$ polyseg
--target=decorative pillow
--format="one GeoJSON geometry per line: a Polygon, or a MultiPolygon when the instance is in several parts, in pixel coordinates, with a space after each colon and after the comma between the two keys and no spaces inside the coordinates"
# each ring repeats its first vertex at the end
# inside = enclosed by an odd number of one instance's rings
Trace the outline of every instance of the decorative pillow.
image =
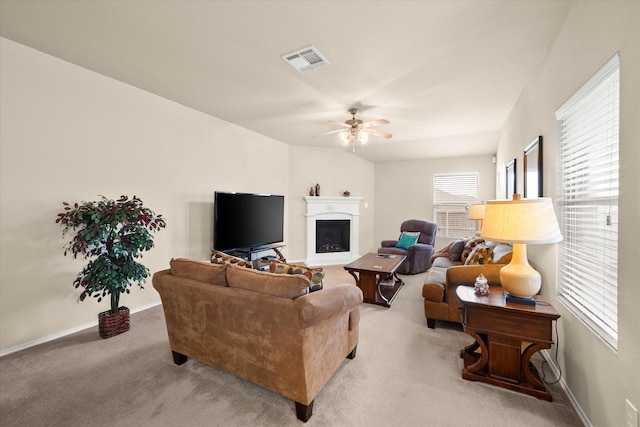
{"type": "Polygon", "coordinates": [[[465,242],[462,238],[458,240],[454,241],[449,248],[449,259],[452,261],[459,261],[461,260],[461,256],[465,246],[465,242]]]}
{"type": "Polygon", "coordinates": [[[484,239],[480,237],[473,237],[466,241],[465,246],[462,252],[460,260],[464,263],[466,263],[466,261],[469,256],[473,250],[476,246],[482,243],[484,243],[484,239]]]}
{"type": "Polygon", "coordinates": [[[171,259],[170,264],[171,274],[175,276],[184,277],[190,279],[207,282],[227,287],[226,272],[226,264],[217,265],[213,265],[210,263],[191,260],[183,258],[178,258],[176,259],[171,259]]]}
{"type": "Polygon", "coordinates": [[[511,245],[507,243],[499,243],[493,250],[494,252],[493,263],[498,264],[507,264],[511,262],[512,255],[513,249],[511,245]]]}
{"type": "Polygon", "coordinates": [[[399,248],[406,249],[410,248],[409,247],[417,242],[420,234],[419,232],[402,232],[402,233],[398,242],[395,246],[399,248]]]}
{"type": "Polygon", "coordinates": [[[323,280],[325,273],[322,268],[311,269],[305,266],[293,265],[274,260],[271,260],[269,264],[269,270],[271,273],[286,274],[302,274],[310,280],[311,284],[309,288],[310,293],[311,292],[323,289],[323,280]]]}
{"type": "Polygon", "coordinates": [[[478,244],[472,251],[467,258],[464,265],[473,265],[478,264],[482,265],[491,263],[493,259],[494,253],[492,248],[488,247],[483,244],[478,244]]]}
{"type": "Polygon", "coordinates": [[[220,251],[212,250],[211,255],[211,263],[216,264],[222,264],[237,265],[243,267],[249,268],[249,269],[253,268],[252,263],[241,258],[235,257],[220,251]]]}
{"type": "Polygon", "coordinates": [[[251,270],[231,264],[227,268],[227,282],[229,287],[242,289],[282,298],[294,299],[298,297],[309,293],[310,282],[308,278],[302,275],[277,274],[255,270],[251,270]]]}
{"type": "Polygon", "coordinates": [[[499,243],[499,242],[492,241],[488,240],[485,240],[483,244],[487,247],[490,248],[494,249],[499,243]]]}

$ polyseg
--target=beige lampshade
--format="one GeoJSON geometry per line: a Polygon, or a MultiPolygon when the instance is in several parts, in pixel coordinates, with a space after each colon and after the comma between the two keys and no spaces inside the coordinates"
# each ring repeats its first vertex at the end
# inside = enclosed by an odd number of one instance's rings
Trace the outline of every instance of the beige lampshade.
{"type": "Polygon", "coordinates": [[[551,199],[547,198],[523,199],[514,196],[514,200],[487,201],[481,236],[488,240],[513,244],[513,253],[511,262],[500,270],[500,276],[502,287],[509,293],[509,297],[528,298],[537,293],[541,286],[541,275],[529,265],[526,253],[526,244],[543,244],[559,242],[562,238],[551,199]]]}
{"type": "Polygon", "coordinates": [[[484,219],[486,205],[484,204],[471,204],[469,210],[468,218],[472,220],[480,220],[484,219]]]}
{"type": "Polygon", "coordinates": [[[533,199],[487,201],[482,230],[482,235],[485,239],[500,242],[520,244],[545,244],[558,242],[562,239],[551,198],[537,198],[533,199]]]}

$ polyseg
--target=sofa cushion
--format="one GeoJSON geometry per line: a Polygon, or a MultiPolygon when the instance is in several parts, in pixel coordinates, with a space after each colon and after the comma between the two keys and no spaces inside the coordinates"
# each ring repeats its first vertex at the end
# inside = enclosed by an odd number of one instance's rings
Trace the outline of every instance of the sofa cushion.
{"type": "Polygon", "coordinates": [[[249,268],[249,269],[253,268],[251,262],[245,260],[225,253],[220,251],[212,250],[211,255],[211,263],[218,264],[224,264],[237,265],[243,267],[249,268]]]}
{"type": "Polygon", "coordinates": [[[411,246],[415,244],[420,236],[420,232],[408,232],[404,231],[401,235],[396,247],[404,249],[408,249],[411,246]]]}
{"type": "Polygon", "coordinates": [[[465,246],[462,252],[460,260],[464,263],[465,263],[468,257],[476,246],[482,243],[484,243],[484,239],[482,237],[474,236],[466,241],[465,246]]]}
{"type": "Polygon", "coordinates": [[[440,257],[435,259],[433,263],[431,268],[443,268],[445,269],[450,267],[454,265],[461,265],[463,264],[459,261],[453,261],[451,260],[447,257],[440,257]]]}
{"type": "Polygon", "coordinates": [[[325,274],[324,270],[321,268],[312,269],[305,266],[294,265],[275,260],[271,260],[269,263],[269,270],[271,273],[286,274],[301,274],[308,278],[311,283],[310,288],[310,292],[321,290],[323,286],[323,281],[325,274]]]}
{"type": "Polygon", "coordinates": [[[465,261],[465,265],[484,264],[488,264],[492,262],[494,255],[493,249],[483,244],[479,244],[474,248],[465,261]]]}
{"type": "Polygon", "coordinates": [[[493,259],[494,264],[507,264],[511,262],[513,248],[510,244],[504,243],[498,243],[493,249],[494,254],[493,259]]]}
{"type": "Polygon", "coordinates": [[[226,273],[226,264],[218,265],[207,262],[197,261],[181,258],[171,259],[170,264],[171,273],[172,275],[210,283],[222,286],[227,286],[226,273]]]}
{"type": "Polygon", "coordinates": [[[441,267],[440,268],[432,266],[427,275],[425,279],[425,283],[438,283],[442,284],[446,283],[446,274],[447,268],[441,267]]]}
{"type": "Polygon", "coordinates": [[[231,264],[227,268],[227,282],[229,287],[244,289],[268,295],[284,298],[294,299],[309,292],[310,282],[308,278],[300,274],[280,274],[248,269],[231,264]]]}
{"type": "Polygon", "coordinates": [[[461,239],[455,241],[450,245],[448,250],[449,254],[449,259],[453,261],[459,261],[461,260],[461,256],[465,246],[465,240],[461,239]]]}

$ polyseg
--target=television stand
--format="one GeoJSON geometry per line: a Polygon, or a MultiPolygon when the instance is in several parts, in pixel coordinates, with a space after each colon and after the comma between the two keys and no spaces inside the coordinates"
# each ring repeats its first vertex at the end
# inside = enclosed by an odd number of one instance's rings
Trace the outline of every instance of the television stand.
{"type": "Polygon", "coordinates": [[[280,262],[286,262],[286,258],[285,258],[280,250],[286,246],[283,244],[275,244],[253,248],[249,248],[237,250],[230,253],[229,254],[246,260],[252,263],[254,268],[259,269],[263,265],[265,261],[263,260],[264,256],[259,256],[259,254],[272,250],[276,255],[275,257],[272,256],[272,258],[277,258],[280,262]]]}

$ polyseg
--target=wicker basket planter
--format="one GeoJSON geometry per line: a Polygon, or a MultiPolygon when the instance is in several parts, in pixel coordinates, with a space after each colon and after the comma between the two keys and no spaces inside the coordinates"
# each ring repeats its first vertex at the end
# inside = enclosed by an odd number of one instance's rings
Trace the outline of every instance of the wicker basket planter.
{"type": "Polygon", "coordinates": [[[130,313],[128,308],[123,306],[119,308],[117,313],[113,314],[109,311],[105,311],[98,314],[99,326],[99,331],[100,337],[104,339],[112,337],[130,330],[130,313]]]}

